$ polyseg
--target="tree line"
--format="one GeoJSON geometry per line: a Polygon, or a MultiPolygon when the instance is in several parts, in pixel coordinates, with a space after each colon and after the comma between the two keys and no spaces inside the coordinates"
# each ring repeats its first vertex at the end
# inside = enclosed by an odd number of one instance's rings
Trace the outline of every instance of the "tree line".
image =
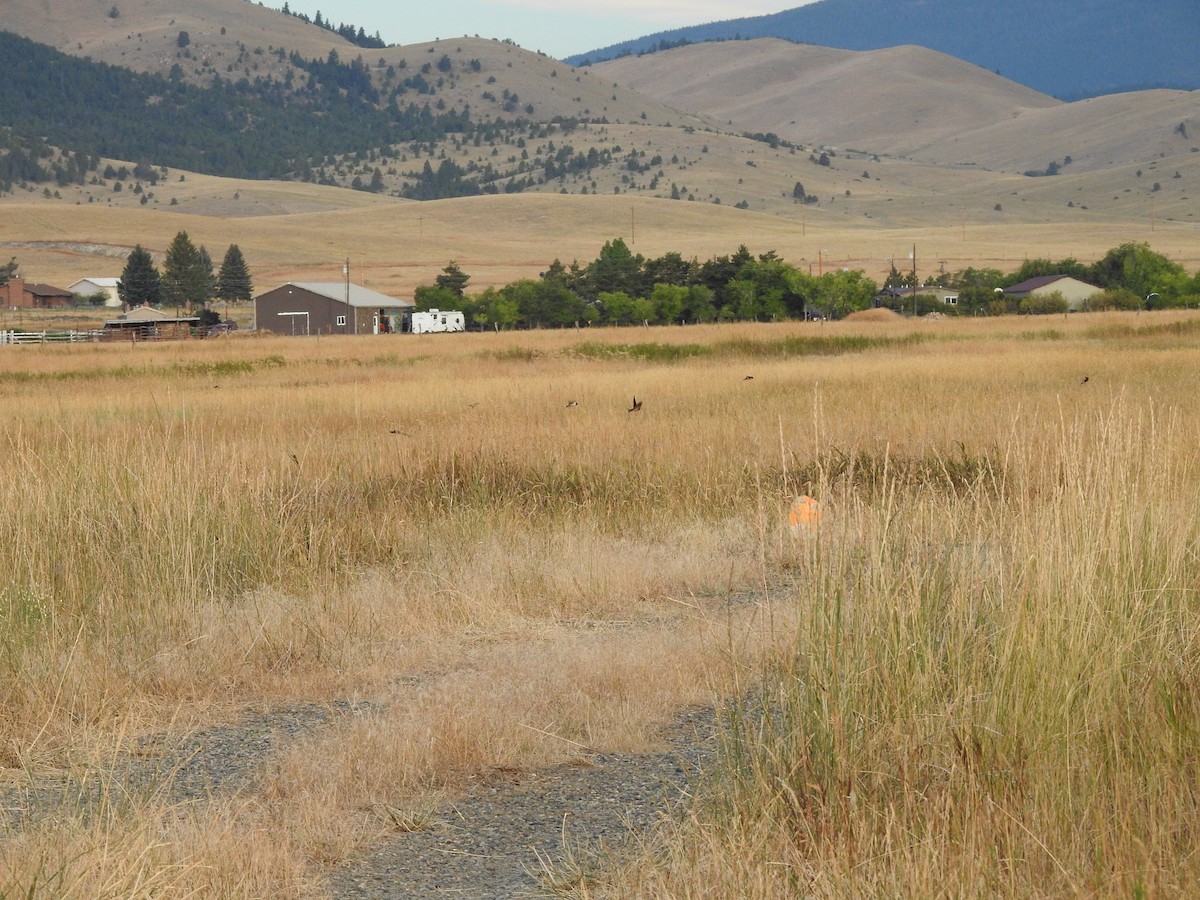
{"type": "Polygon", "coordinates": [[[151,253],[139,244],[128,256],[117,287],[119,297],[128,310],[138,306],[172,306],[198,314],[202,326],[213,325],[220,321],[220,316],[208,307],[210,300],[249,301],[253,295],[252,280],[244,257],[237,244],[231,244],[225,254],[219,270],[214,273],[213,261],[203,245],[196,246],[185,231],[179,231],[166,249],[161,272],[155,265],[151,253]]]}
{"type": "MultiPolygon", "coordinates": [[[[787,262],[773,251],[754,256],[743,244],[732,254],[715,256],[703,262],[672,252],[651,259],[634,253],[621,237],[605,243],[596,259],[586,264],[554,262],[539,276],[468,294],[469,275],[452,260],[430,285],[420,285],[414,293],[418,309],[462,309],[471,328],[568,327],[590,325],[668,324],[820,318],[836,319],[875,306],[891,307],[906,314],[988,315],[1065,312],[1067,303],[1041,297],[1022,301],[995,292],[1040,275],[1067,275],[1098,286],[1101,290],[1082,306],[1086,309],[1200,306],[1200,273],[1192,275],[1144,243],[1122,243],[1091,266],[1072,260],[1027,259],[1015,272],[972,268],[939,276],[918,287],[939,286],[959,290],[959,303],[951,306],[932,296],[891,297],[881,294],[879,285],[860,270],[842,270],[814,275],[787,262]]],[[[884,286],[912,286],[913,276],[893,269],[884,286]]]]}

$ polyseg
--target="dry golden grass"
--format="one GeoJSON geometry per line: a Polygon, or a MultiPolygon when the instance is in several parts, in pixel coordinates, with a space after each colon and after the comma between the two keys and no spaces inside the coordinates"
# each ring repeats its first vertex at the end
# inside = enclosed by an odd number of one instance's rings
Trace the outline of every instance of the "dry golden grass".
{"type": "MultiPolygon", "coordinates": [[[[340,280],[343,261],[349,258],[354,281],[396,296],[410,296],[415,285],[430,284],[451,259],[471,276],[470,292],[538,276],[553,260],[591,262],[606,241],[622,236],[634,251],[651,259],[671,251],[702,260],[734,251],[743,243],[756,255],[774,250],[790,263],[816,272],[845,267],[861,269],[881,283],[893,260],[904,269],[915,245],[919,276],[973,266],[1015,271],[1026,258],[1094,260],[1126,241],[1143,240],[1193,273],[1200,265],[1193,227],[1179,222],[1125,221],[1073,223],[1056,216],[1041,224],[961,224],[953,210],[936,226],[881,227],[868,219],[840,219],[797,207],[799,219],[737,210],[729,207],[628,196],[516,195],[420,203],[395,202],[336,212],[223,219],[208,216],[44,204],[10,206],[0,222],[0,251],[15,255],[27,279],[65,285],[88,275],[120,276],[125,256],[137,243],[160,254],[180,229],[218,259],[230,243],[237,243],[248,261],[257,294],[292,280],[340,280]]],[[[8,310],[0,318],[0,327],[15,314],[8,310]]]]}
{"type": "Polygon", "coordinates": [[[1184,776],[1195,733],[1190,711],[1196,628],[1185,599],[1195,590],[1195,315],[1182,312],[944,322],[859,322],[300,340],[262,338],[151,346],[13,347],[0,356],[0,400],[7,414],[0,521],[0,765],[26,776],[91,768],[132,735],[229,719],[250,703],[363,697],[375,708],[286,754],[260,794],[242,802],[175,808],[163,794],[119,802],[98,819],[68,805],[56,823],[6,837],[0,884],[83,897],[153,883],[161,895],[303,893],[321,871],[387,829],[413,826],[465,777],[498,766],[535,767],[600,749],[640,750],[675,709],[721,693],[739,697],[765,676],[774,713],[759,725],[753,709],[730,724],[737,765],[727,799],[641,872],[629,893],[768,895],[787,883],[820,893],[1047,893],[1145,884],[1158,891],[1190,872],[1182,847],[1195,800],[1184,776]],[[796,544],[783,523],[792,496],[815,494],[825,507],[821,538],[796,544]],[[761,600],[727,612],[713,598],[747,587],[764,590],[761,600]],[[1086,859],[1119,860],[1108,873],[1086,859]]]}

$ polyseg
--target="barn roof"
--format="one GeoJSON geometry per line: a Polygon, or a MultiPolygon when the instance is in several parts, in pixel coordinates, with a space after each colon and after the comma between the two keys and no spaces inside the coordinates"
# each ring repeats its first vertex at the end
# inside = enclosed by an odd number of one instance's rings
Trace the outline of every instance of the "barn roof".
{"type": "Polygon", "coordinates": [[[294,286],[321,296],[345,303],[348,289],[350,306],[368,308],[373,307],[380,308],[415,307],[415,301],[396,298],[353,283],[347,287],[346,282],[289,282],[294,286]]]}

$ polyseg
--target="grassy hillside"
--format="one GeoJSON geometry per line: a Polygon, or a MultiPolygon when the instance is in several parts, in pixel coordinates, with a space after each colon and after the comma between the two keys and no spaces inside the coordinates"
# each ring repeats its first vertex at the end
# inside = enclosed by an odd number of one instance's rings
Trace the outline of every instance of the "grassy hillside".
{"type": "Polygon", "coordinates": [[[868,50],[915,44],[952,55],[1054,96],[1067,99],[1154,88],[1200,88],[1200,67],[1193,49],[1199,20],[1192,0],[1166,0],[1149,7],[1134,0],[1063,0],[1050,4],[1035,0],[1014,0],[1001,4],[981,4],[972,0],[824,0],[769,15],[734,19],[659,33],[570,58],[570,62],[607,60],[623,53],[644,52],[683,41],[722,41],[772,37],[851,50],[868,50]]]}
{"type": "MultiPolygon", "coordinates": [[[[138,159],[102,159],[84,183],[22,182],[0,198],[0,256],[16,256],[26,278],[64,285],[88,275],[117,275],[130,249],[139,243],[160,254],[181,227],[217,257],[230,242],[241,245],[260,289],[286,279],[337,277],[344,259],[373,287],[406,294],[455,258],[472,276],[472,290],[538,274],[555,258],[590,260],[604,242],[620,235],[649,257],[673,250],[702,259],[747,244],[754,253],[774,250],[797,265],[859,267],[877,279],[916,245],[920,275],[978,265],[1012,269],[1029,257],[1095,259],[1124,240],[1145,240],[1195,270],[1194,203],[1200,184],[1200,154],[1193,152],[1195,102],[1191,95],[1164,91],[1063,104],[957,60],[912,46],[874,53],[851,53],[768,40],[687,47],[580,71],[506,42],[464,38],[369,52],[362,63],[372,88],[390,103],[469,110],[472,131],[324,155],[304,176],[318,183],[231,179],[155,164],[153,183],[130,172],[138,159]],[[413,204],[405,196],[442,196],[448,189],[494,196],[413,204]],[[1060,170],[1054,177],[1028,177],[1052,163],[1060,170]]],[[[9,25],[65,49],[159,73],[181,65],[184,85],[221,75],[283,86],[294,41],[302,63],[336,51],[357,64],[363,53],[330,32],[240,0],[122,4],[117,18],[78,0],[41,17],[39,4],[18,0],[9,25]],[[146,52],[150,35],[175,35],[188,24],[191,44],[175,52],[146,52]],[[259,28],[273,29],[266,44],[252,43],[259,28]]],[[[315,72],[291,66],[294,89],[315,72]]]]}
{"type": "Polygon", "coordinates": [[[952,57],[911,46],[871,52],[852,52],[764,38],[752,42],[723,42],[689,46],[640,57],[630,56],[591,67],[597,74],[680,108],[701,111],[743,130],[773,132],[790,139],[899,155],[1012,116],[1019,110],[1053,108],[1060,102],[952,57]]]}

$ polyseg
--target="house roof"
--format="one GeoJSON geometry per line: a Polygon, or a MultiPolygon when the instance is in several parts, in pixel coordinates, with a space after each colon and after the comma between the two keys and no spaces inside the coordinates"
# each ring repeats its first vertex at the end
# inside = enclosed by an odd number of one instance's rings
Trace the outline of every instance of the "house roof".
{"type": "Polygon", "coordinates": [[[886,287],[876,296],[905,297],[910,297],[916,294],[950,294],[957,295],[961,293],[958,289],[932,285],[915,287],[886,287]]]}
{"type": "Polygon", "coordinates": [[[73,295],[70,290],[59,288],[43,283],[26,283],[24,287],[25,291],[36,296],[60,296],[69,297],[73,295]]]}
{"type": "MultiPolygon", "coordinates": [[[[350,305],[357,308],[414,307],[415,301],[395,298],[356,284],[350,284],[348,288],[350,305]]],[[[289,282],[291,285],[321,296],[344,303],[347,298],[347,282],[289,282]]]]}
{"type": "MultiPolygon", "coordinates": [[[[1071,276],[1060,274],[1033,277],[1004,289],[1006,293],[1029,293],[1055,283],[1064,279],[1079,281],[1071,276]]],[[[1097,286],[1087,285],[1096,289],[1100,290],[1097,286]]],[[[1078,282],[1085,285],[1085,282],[1078,282]]]]}
{"type": "Polygon", "coordinates": [[[76,291],[82,286],[88,285],[102,290],[109,289],[115,289],[118,285],[120,279],[115,277],[93,277],[81,279],[70,285],[70,290],[76,291]]]}

